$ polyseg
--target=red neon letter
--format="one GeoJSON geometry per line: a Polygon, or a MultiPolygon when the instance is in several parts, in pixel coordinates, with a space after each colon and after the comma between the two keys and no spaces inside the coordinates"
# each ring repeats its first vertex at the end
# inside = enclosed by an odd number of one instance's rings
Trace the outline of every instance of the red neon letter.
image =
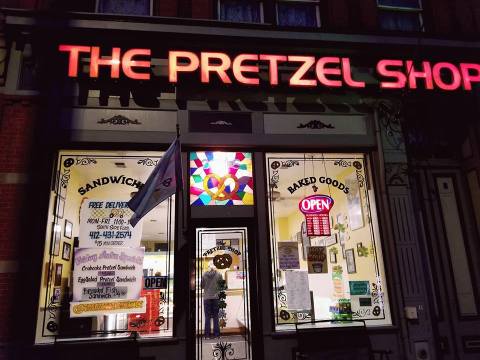
{"type": "Polygon", "coordinates": [[[96,78],[98,77],[98,72],[99,65],[111,66],[111,78],[119,78],[120,70],[120,48],[112,48],[112,54],[111,59],[100,59],[100,47],[92,47],[91,53],[90,70],[90,76],[96,78]]]}
{"type": "Polygon", "coordinates": [[[185,51],[169,51],[169,82],[177,83],[178,79],[178,72],[192,72],[199,68],[199,58],[194,53],[185,51]],[[189,60],[189,63],[186,65],[178,65],[178,58],[185,58],[189,60]]]}
{"type": "Polygon", "coordinates": [[[138,80],[150,80],[150,73],[138,73],[132,70],[132,67],[150,68],[151,62],[150,60],[144,61],[133,60],[133,56],[134,57],[138,55],[149,56],[151,55],[151,49],[133,49],[126,51],[122,58],[122,67],[123,71],[127,77],[138,80]]]}
{"type": "Polygon", "coordinates": [[[224,84],[225,83],[232,83],[225,71],[230,68],[231,62],[229,56],[223,53],[216,53],[206,52],[201,54],[201,83],[210,83],[210,72],[216,72],[224,84]],[[220,64],[210,64],[210,59],[216,59],[220,60],[220,64]]]}
{"type": "Polygon", "coordinates": [[[461,63],[460,66],[461,71],[463,78],[463,86],[465,90],[472,90],[472,82],[479,82],[480,80],[480,65],[476,64],[466,63],[461,63]],[[477,73],[474,75],[470,75],[470,70],[473,70],[477,73]]]}
{"type": "Polygon", "coordinates": [[[431,67],[429,62],[425,61],[422,62],[423,67],[423,71],[416,71],[413,66],[413,61],[407,59],[406,64],[406,69],[408,76],[408,82],[411,89],[417,89],[416,78],[425,78],[425,85],[426,89],[434,89],[433,83],[431,67]]]}
{"type": "Polygon", "coordinates": [[[325,68],[329,64],[336,64],[334,65],[340,64],[340,57],[322,57],[317,61],[316,68],[316,73],[320,83],[326,86],[335,87],[342,87],[342,80],[335,80],[327,79],[326,75],[341,75],[341,70],[338,68],[325,68]]]}
{"type": "Polygon", "coordinates": [[[365,82],[357,81],[353,80],[351,72],[350,58],[342,58],[342,68],[343,78],[346,84],[351,87],[356,88],[365,88],[365,82]]]}
{"type": "Polygon", "coordinates": [[[317,86],[317,81],[313,79],[314,80],[307,79],[303,79],[303,77],[312,66],[315,62],[315,58],[308,56],[288,56],[288,61],[297,62],[303,62],[299,69],[291,76],[289,83],[292,86],[317,86]]]}
{"type": "Polygon", "coordinates": [[[82,52],[90,52],[91,48],[87,46],[69,45],[60,45],[59,47],[59,51],[69,52],[68,77],[77,77],[78,75],[78,67],[79,53],[82,52]]]}
{"type": "Polygon", "coordinates": [[[287,61],[287,57],[286,56],[276,55],[267,55],[263,54],[259,56],[260,60],[264,60],[269,61],[269,71],[270,85],[278,85],[278,62],[283,61],[287,61]]]}
{"type": "Polygon", "coordinates": [[[394,82],[380,82],[380,88],[396,89],[400,89],[405,87],[406,83],[406,76],[400,71],[387,70],[387,67],[391,66],[395,66],[399,67],[403,65],[403,61],[399,60],[380,60],[377,65],[377,71],[379,75],[386,77],[391,77],[397,80],[394,82]]]}
{"type": "Polygon", "coordinates": [[[258,61],[258,55],[252,54],[240,54],[234,59],[233,64],[233,72],[235,79],[241,83],[253,85],[259,85],[259,78],[248,78],[241,73],[246,72],[258,73],[259,69],[258,65],[253,65],[249,66],[245,65],[241,65],[244,60],[258,61]]]}
{"type": "Polygon", "coordinates": [[[461,75],[458,69],[453,64],[445,62],[441,62],[436,64],[435,64],[432,71],[435,84],[441,89],[450,91],[455,90],[460,87],[461,83],[461,75]],[[452,76],[452,80],[450,84],[445,83],[441,77],[441,73],[442,69],[446,69],[450,70],[452,76]]]}

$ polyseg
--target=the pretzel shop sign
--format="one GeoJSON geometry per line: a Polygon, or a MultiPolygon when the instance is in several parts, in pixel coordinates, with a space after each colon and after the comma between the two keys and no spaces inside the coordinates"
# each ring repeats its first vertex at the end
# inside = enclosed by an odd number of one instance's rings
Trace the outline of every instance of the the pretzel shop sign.
{"type": "MultiPolygon", "coordinates": [[[[174,50],[168,52],[168,77],[170,83],[179,83],[184,74],[197,74],[201,82],[208,84],[215,78],[224,84],[241,84],[255,86],[265,83],[271,86],[276,86],[282,81],[279,75],[279,66],[289,66],[292,70],[286,82],[291,87],[365,88],[367,83],[353,77],[351,59],[347,57],[318,57],[306,55],[294,55],[243,53],[233,56],[218,52],[195,52],[174,50]],[[259,75],[261,66],[268,67],[268,80],[261,80],[259,75]]],[[[467,91],[471,91],[474,84],[480,82],[480,64],[464,62],[460,63],[423,61],[418,63],[411,60],[389,59],[380,59],[375,66],[381,89],[418,89],[454,91],[462,88],[467,91]]],[[[80,58],[90,58],[88,77],[95,78],[99,77],[99,68],[109,69],[111,78],[125,77],[137,80],[150,80],[152,76],[151,70],[151,49],[134,48],[123,51],[119,48],[101,49],[97,46],[69,45],[62,44],[58,47],[60,52],[68,54],[68,77],[79,77],[79,68],[80,58]]]]}

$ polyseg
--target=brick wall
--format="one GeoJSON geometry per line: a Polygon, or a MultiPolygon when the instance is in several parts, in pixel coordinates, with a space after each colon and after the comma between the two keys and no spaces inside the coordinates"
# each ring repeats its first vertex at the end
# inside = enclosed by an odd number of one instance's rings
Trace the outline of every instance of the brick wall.
{"type": "Polygon", "coordinates": [[[13,324],[17,320],[13,317],[19,312],[14,307],[18,282],[18,262],[21,249],[25,254],[25,250],[22,246],[21,227],[27,225],[22,219],[22,210],[26,188],[27,170],[30,162],[31,146],[33,140],[34,110],[31,101],[7,97],[0,95],[0,300],[0,359],[8,358],[7,354],[8,344],[14,340],[13,324]]]}
{"type": "Polygon", "coordinates": [[[178,4],[177,0],[170,0],[166,1],[158,0],[154,0],[153,5],[153,15],[155,16],[176,17],[178,16],[178,4]]]}
{"type": "Polygon", "coordinates": [[[192,0],[192,18],[205,19],[212,19],[214,14],[213,7],[215,3],[215,6],[217,2],[213,0],[192,0]]]}

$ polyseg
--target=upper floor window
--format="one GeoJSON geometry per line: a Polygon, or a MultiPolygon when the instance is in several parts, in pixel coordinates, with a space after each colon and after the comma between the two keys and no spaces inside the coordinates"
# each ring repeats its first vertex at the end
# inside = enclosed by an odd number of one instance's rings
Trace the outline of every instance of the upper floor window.
{"type": "Polygon", "coordinates": [[[313,27],[320,27],[319,4],[317,1],[294,1],[288,0],[286,1],[278,1],[276,5],[277,17],[277,24],[281,26],[313,27]]]}
{"type": "Polygon", "coordinates": [[[231,0],[219,0],[219,7],[218,12],[220,20],[236,22],[244,22],[259,23],[263,22],[263,12],[262,3],[257,1],[253,1],[231,0]]]}
{"type": "Polygon", "coordinates": [[[376,0],[379,8],[379,18],[380,28],[384,30],[409,31],[422,31],[423,26],[422,15],[421,16],[422,8],[421,0],[376,0]]]}
{"type": "Polygon", "coordinates": [[[97,11],[100,13],[122,14],[129,15],[142,15],[146,16],[151,15],[151,0],[98,0],[97,11]]]}

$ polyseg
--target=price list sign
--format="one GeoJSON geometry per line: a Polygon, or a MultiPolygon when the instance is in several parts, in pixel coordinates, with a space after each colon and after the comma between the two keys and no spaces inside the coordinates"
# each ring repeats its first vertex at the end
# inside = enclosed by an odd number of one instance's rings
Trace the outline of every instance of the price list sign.
{"type": "Polygon", "coordinates": [[[299,209],[305,215],[307,236],[330,236],[331,232],[330,219],[329,214],[334,202],[332,198],[326,195],[311,195],[301,200],[299,204],[299,209]]]}

